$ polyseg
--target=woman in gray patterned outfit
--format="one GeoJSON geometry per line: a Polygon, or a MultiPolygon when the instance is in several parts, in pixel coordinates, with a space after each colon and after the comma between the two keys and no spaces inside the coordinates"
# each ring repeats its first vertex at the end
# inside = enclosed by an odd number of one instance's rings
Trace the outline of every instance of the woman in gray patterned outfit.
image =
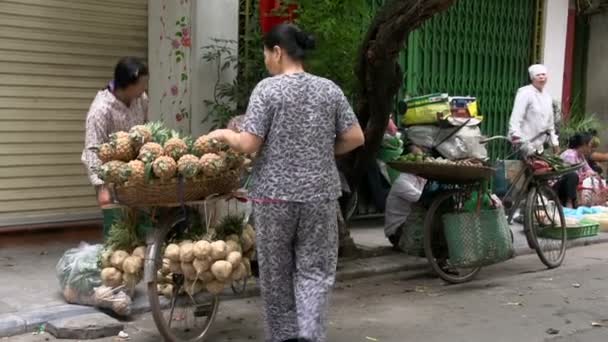
{"type": "Polygon", "coordinates": [[[254,205],[253,214],[259,243],[257,248],[266,336],[268,342],[294,341],[325,341],[329,295],[335,279],[338,245],[337,216],[337,200],[341,193],[340,181],[335,159],[336,155],[347,153],[364,144],[364,136],[351,107],[340,88],[331,81],[305,72],[302,64],[307,50],[314,48],[314,39],[293,25],[283,24],[277,26],[264,37],[264,52],[266,68],[274,76],[262,80],[253,90],[240,133],[228,130],[218,130],[210,133],[210,137],[226,142],[233,148],[244,153],[259,152],[252,173],[253,187],[250,194],[254,205]]]}

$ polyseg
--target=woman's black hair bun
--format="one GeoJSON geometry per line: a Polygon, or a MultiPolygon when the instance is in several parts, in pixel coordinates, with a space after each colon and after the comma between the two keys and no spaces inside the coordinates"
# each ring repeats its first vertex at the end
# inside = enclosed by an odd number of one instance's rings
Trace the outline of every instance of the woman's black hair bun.
{"type": "Polygon", "coordinates": [[[304,49],[307,50],[311,50],[315,48],[316,44],[315,40],[313,36],[302,31],[297,30],[299,31],[296,31],[296,40],[299,46],[304,49]]]}

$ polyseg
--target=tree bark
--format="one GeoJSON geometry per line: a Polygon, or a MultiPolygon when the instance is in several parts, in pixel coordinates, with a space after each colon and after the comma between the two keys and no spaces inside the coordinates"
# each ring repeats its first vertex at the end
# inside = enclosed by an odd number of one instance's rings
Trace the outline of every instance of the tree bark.
{"type": "MultiPolygon", "coordinates": [[[[380,146],[389,119],[394,97],[397,93],[402,83],[403,73],[397,61],[399,54],[405,45],[408,35],[432,16],[449,8],[456,0],[390,0],[380,8],[370,27],[362,44],[356,69],[356,75],[360,83],[360,90],[356,110],[359,122],[365,133],[365,145],[339,161],[340,169],[345,175],[351,189],[355,192],[365,173],[366,165],[374,160],[380,146]]],[[[351,235],[346,227],[346,236],[351,235]]]]}

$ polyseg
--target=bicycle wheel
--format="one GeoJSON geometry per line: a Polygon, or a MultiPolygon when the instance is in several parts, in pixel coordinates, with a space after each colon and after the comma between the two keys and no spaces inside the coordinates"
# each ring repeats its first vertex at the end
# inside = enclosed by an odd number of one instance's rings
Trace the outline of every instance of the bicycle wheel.
{"type": "Polygon", "coordinates": [[[529,192],[525,209],[524,226],[528,239],[532,242],[541,261],[549,268],[555,268],[561,265],[565,256],[567,240],[565,219],[562,206],[557,195],[548,185],[544,184],[531,187],[529,192]],[[550,236],[546,233],[550,231],[550,236]]]}
{"type": "Polygon", "coordinates": [[[173,295],[168,305],[161,303],[161,295],[157,289],[157,273],[162,266],[162,255],[166,241],[170,239],[174,228],[186,220],[182,219],[174,223],[158,229],[155,234],[153,244],[148,246],[148,257],[153,263],[152,267],[147,267],[145,272],[152,272],[146,279],[150,278],[148,282],[148,295],[152,313],[157,328],[164,339],[169,342],[197,342],[204,341],[205,337],[217,314],[220,299],[205,292],[191,297],[183,292],[185,278],[181,275],[173,275],[173,295]]]}
{"type": "Polygon", "coordinates": [[[425,255],[434,271],[441,279],[454,284],[467,282],[476,276],[482,267],[468,268],[458,268],[450,265],[448,247],[444,237],[443,228],[442,215],[446,213],[455,211],[460,203],[461,192],[456,191],[442,193],[435,198],[426,214],[424,226],[424,247],[425,255]]]}

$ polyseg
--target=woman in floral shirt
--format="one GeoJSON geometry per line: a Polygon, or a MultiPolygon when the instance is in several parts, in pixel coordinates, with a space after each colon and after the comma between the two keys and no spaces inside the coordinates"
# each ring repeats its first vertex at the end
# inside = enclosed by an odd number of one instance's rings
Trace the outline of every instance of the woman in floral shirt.
{"type": "Polygon", "coordinates": [[[101,206],[112,202],[108,189],[103,186],[103,181],[92,171],[102,163],[92,149],[108,141],[110,134],[119,131],[127,131],[133,126],[146,122],[148,113],[148,100],[146,92],[148,81],[148,69],[145,63],[137,58],[131,57],[125,57],[120,60],[115,67],[114,78],[107,87],[99,91],[91,105],[86,118],[86,131],[85,144],[81,159],[87,170],[91,184],[96,188],[98,202],[101,206]]]}
{"type": "Polygon", "coordinates": [[[335,159],[336,155],[344,154],[364,144],[363,134],[351,107],[340,88],[331,81],[305,72],[302,65],[307,50],[314,48],[314,39],[292,25],[283,24],[277,26],[264,37],[264,53],[267,70],[275,76],[262,80],[253,91],[240,133],[225,129],[212,132],[209,136],[225,142],[238,151],[246,153],[259,152],[253,167],[251,197],[253,204],[253,216],[258,241],[257,254],[260,271],[260,285],[264,306],[263,310],[267,342],[295,341],[308,341],[321,342],[326,340],[326,323],[330,292],[335,280],[338,247],[337,200],[341,193],[341,185],[335,159]]]}
{"type": "Polygon", "coordinates": [[[592,151],[592,143],[593,135],[589,133],[578,133],[571,138],[569,144],[569,148],[560,155],[561,159],[567,164],[572,165],[583,164],[583,167],[575,172],[565,175],[560,181],[555,184],[555,189],[564,207],[576,208],[577,204],[577,195],[578,185],[586,178],[590,176],[595,175],[595,171],[588,165],[586,158],[590,156],[592,151]]]}

